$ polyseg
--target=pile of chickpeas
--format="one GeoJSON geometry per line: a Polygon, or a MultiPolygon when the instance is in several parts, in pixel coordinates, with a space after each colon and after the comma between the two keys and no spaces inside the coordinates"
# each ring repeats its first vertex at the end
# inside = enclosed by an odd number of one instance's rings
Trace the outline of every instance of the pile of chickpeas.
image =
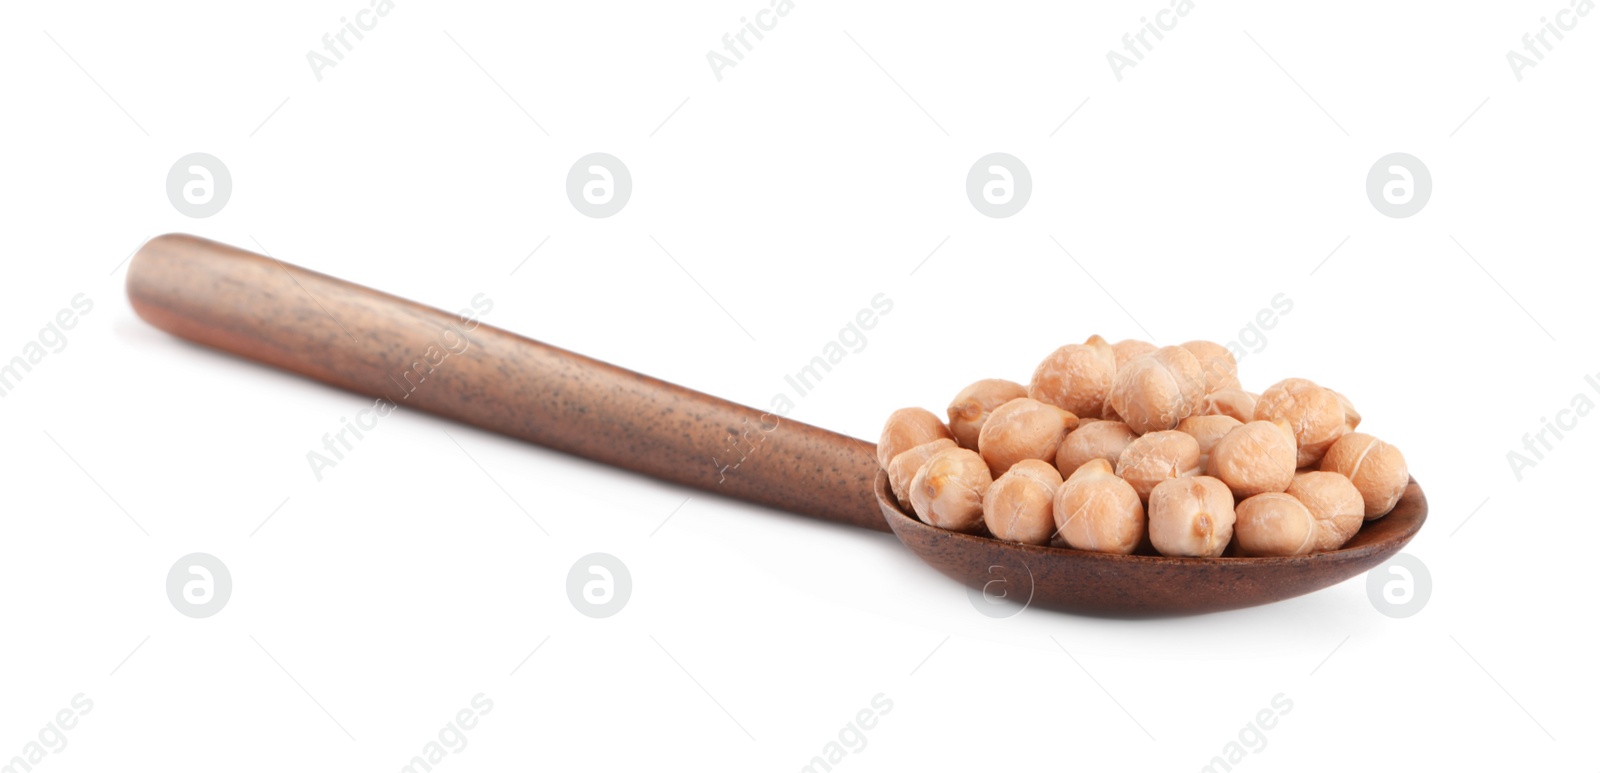
{"type": "Polygon", "coordinates": [[[1112,344],[1095,335],[1082,344],[1063,345],[1040,363],[1027,386],[1003,379],[982,379],[959,391],[947,409],[948,423],[924,408],[902,408],[888,417],[876,453],[899,503],[935,527],[1016,542],[1109,553],[1199,557],[1238,556],[1290,556],[1339,549],[1368,521],[1389,514],[1407,488],[1410,474],[1398,448],[1356,429],[1362,418],[1344,395],[1302,378],[1286,378],[1257,395],[1241,389],[1235,358],[1225,347],[1205,340],[1163,347],[1132,339],[1112,344]]]}

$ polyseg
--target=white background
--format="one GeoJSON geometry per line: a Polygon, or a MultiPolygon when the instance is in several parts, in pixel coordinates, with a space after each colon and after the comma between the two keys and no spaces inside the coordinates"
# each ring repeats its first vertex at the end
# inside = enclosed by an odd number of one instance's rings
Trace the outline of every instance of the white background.
{"type": "Polygon", "coordinates": [[[719,83],[705,57],[766,0],[694,4],[426,4],[403,1],[319,81],[305,57],[366,1],[339,3],[6,4],[0,32],[0,211],[4,211],[0,359],[10,360],[79,292],[94,309],[0,404],[4,504],[0,508],[0,762],[18,753],[79,692],[94,702],[43,770],[400,769],[481,691],[495,705],[441,769],[801,769],[880,693],[894,705],[836,769],[1201,769],[1281,692],[1294,706],[1236,770],[1592,767],[1594,462],[1600,418],[1586,418],[1518,481],[1505,458],[1600,371],[1594,328],[1596,61],[1600,16],[1590,14],[1518,81],[1505,55],[1568,2],[1309,6],[1202,2],[1118,82],[1105,57],[1167,0],[1096,9],[1049,4],[876,6],[802,1],[719,83]],[[319,483],[304,456],[369,401],[177,341],[135,318],[122,293],[126,257],[153,233],[193,232],[451,310],[486,292],[496,325],[726,398],[762,407],[878,292],[894,310],[789,416],[867,439],[903,404],[936,409],[977,377],[1025,378],[1051,348],[1089,336],[1231,340],[1279,292],[1295,307],[1240,366],[1247,387],[1305,375],[1349,394],[1374,432],[1402,447],[1433,508],[1410,552],[1431,570],[1433,595],[1419,615],[1393,620],[1374,609],[1363,578],[1272,606],[1174,621],[1116,622],[1033,610],[995,620],[887,535],[828,525],[662,484],[410,412],[391,415],[319,483]],[[174,560],[197,550],[226,561],[235,589],[224,611],[200,621],[176,614],[163,588],[174,560]],[[233,197],[218,215],[198,221],[177,213],[163,189],[173,161],[191,152],[213,153],[232,170],[233,197]],[[615,154],[632,169],[633,199],[610,219],[584,218],[563,192],[568,167],[593,151],[615,154]],[[1032,170],[1033,198],[1014,218],[982,217],[963,191],[969,166],[994,151],[1016,154],[1032,170]],[[568,603],[566,571],[590,552],[613,553],[631,569],[634,595],[619,615],[594,621],[568,603]],[[1363,190],[1375,159],[1411,152],[1432,170],[1432,200],[1413,218],[1383,217],[1363,190]]]}

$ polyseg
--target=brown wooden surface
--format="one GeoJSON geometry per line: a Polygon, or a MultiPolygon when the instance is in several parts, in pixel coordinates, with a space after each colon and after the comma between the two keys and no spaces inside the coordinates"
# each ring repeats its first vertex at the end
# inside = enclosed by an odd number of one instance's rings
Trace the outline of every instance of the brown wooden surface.
{"type": "Polygon", "coordinates": [[[1339,550],[1292,557],[1243,557],[1189,558],[1148,555],[1121,555],[1003,542],[991,538],[958,533],[933,527],[902,511],[888,485],[887,476],[880,474],[874,483],[879,506],[896,535],[925,562],[970,587],[1032,607],[1112,617],[1145,617],[1195,614],[1248,607],[1295,597],[1339,583],[1379,565],[1406,545],[1426,520],[1428,504],[1421,487],[1413,479],[1395,509],[1384,517],[1364,523],[1355,536],[1339,550]]]}
{"type": "Polygon", "coordinates": [[[449,331],[465,328],[458,316],[233,247],[187,235],[165,235],[151,240],[132,258],[126,287],[134,309],[146,321],[175,335],[365,395],[388,398],[404,410],[420,410],[661,479],[792,512],[881,531],[889,530],[872,497],[876,469],[872,444],[745,407],[575,354],[484,324],[461,333],[470,343],[459,354],[438,355],[461,346],[449,331]]]}

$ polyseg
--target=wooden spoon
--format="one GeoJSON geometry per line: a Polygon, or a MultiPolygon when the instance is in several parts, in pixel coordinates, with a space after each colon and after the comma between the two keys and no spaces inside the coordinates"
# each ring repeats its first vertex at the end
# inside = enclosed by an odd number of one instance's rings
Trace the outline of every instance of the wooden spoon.
{"type": "Polygon", "coordinates": [[[1171,615],[1239,608],[1292,597],[1342,581],[1377,565],[1407,543],[1426,519],[1426,500],[1414,480],[1394,513],[1366,524],[1343,550],[1300,557],[1199,559],[1106,555],[1061,548],[1026,546],[937,529],[900,510],[869,443],[716,398],[538,342],[491,326],[243,250],[189,235],[171,234],[149,240],[131,260],[127,284],[131,305],[146,322],[175,335],[346,389],[654,477],[817,518],[895,534],[920,557],[957,581],[1034,606],[1101,615],[1171,615]]]}

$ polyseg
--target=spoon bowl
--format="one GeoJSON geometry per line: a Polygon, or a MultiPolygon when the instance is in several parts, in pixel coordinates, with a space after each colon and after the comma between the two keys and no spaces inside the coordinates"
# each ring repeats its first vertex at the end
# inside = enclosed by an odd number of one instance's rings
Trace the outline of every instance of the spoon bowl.
{"type": "Polygon", "coordinates": [[[1283,600],[1334,585],[1381,564],[1408,543],[1427,518],[1427,500],[1413,478],[1393,511],[1378,519],[1364,522],[1357,534],[1339,550],[1288,557],[1232,557],[1202,558],[1112,554],[1016,543],[937,528],[902,510],[891,491],[886,474],[880,473],[875,482],[876,498],[886,522],[899,539],[921,559],[948,576],[993,598],[1001,597],[1021,605],[1096,616],[1145,617],[1188,615],[1242,608],[1283,600]]]}

